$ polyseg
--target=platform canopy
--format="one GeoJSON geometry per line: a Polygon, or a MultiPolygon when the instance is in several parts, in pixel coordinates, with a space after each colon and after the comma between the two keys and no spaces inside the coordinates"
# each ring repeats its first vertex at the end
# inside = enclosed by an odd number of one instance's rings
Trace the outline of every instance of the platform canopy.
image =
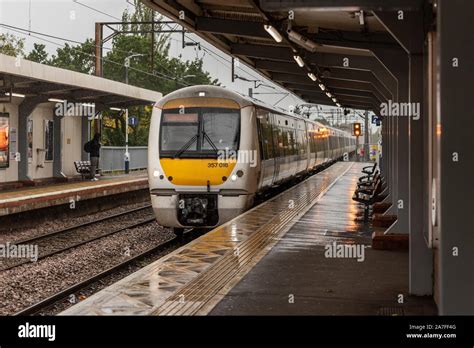
{"type": "Polygon", "coordinates": [[[162,97],[161,93],[110,80],[103,78],[37,63],[23,59],[0,54],[0,99],[5,101],[12,92],[13,96],[17,94],[27,97],[43,98],[45,102],[49,98],[61,99],[81,103],[95,103],[97,109],[113,107],[124,107],[134,105],[142,105],[154,103],[162,97]]]}
{"type": "Polygon", "coordinates": [[[252,0],[209,0],[187,1],[142,0],[146,5],[179,23],[187,29],[253,68],[284,88],[289,90],[308,102],[335,106],[339,104],[348,107],[377,111],[380,103],[393,97],[393,92],[396,88],[396,82],[373,53],[373,49],[400,49],[399,44],[376,17],[372,11],[416,11],[422,7],[422,1],[413,0],[399,1],[368,1],[332,0],[318,1],[318,8],[314,9],[314,1],[252,0]],[[314,82],[307,74],[311,73],[318,79],[314,82]],[[301,60],[299,66],[295,59],[301,60]],[[271,32],[276,32],[274,39],[271,32]],[[337,103],[332,100],[336,97],[337,103]]]}

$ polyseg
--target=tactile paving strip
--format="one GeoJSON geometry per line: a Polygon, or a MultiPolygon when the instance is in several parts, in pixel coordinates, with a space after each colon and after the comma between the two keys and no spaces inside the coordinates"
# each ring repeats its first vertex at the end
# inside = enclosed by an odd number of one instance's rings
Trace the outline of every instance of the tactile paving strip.
{"type": "Polygon", "coordinates": [[[239,274],[247,272],[255,264],[256,260],[282,236],[297,218],[306,212],[329,187],[352,166],[351,162],[339,162],[268,201],[254,208],[139,271],[92,296],[88,299],[62,313],[66,315],[187,315],[198,314],[203,307],[209,304],[211,300],[239,274]]]}

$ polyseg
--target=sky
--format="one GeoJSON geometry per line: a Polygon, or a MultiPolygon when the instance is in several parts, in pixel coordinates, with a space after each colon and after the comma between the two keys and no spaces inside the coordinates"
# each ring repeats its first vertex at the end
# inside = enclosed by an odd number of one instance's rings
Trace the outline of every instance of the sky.
{"type": "MultiPolygon", "coordinates": [[[[33,47],[33,43],[44,43],[49,54],[55,53],[56,49],[64,45],[64,41],[33,34],[23,34],[1,26],[4,24],[59,37],[82,42],[89,38],[94,38],[94,22],[118,21],[125,9],[133,12],[133,0],[125,0],[0,0],[0,33],[9,33],[25,38],[25,51],[29,52],[33,47]]],[[[181,33],[171,35],[171,44],[169,55],[176,58],[181,54],[184,60],[191,60],[203,56],[204,70],[208,71],[213,78],[217,78],[222,85],[244,94],[248,94],[248,88],[253,87],[253,83],[237,80],[231,82],[231,57],[193,34],[188,35],[216,54],[212,54],[197,50],[193,47],[182,48],[181,33]]],[[[239,75],[252,80],[258,79],[264,81],[265,85],[273,86],[274,89],[264,86],[254,90],[255,97],[267,103],[287,109],[305,102],[292,94],[285,96],[286,91],[260,75],[255,71],[241,63],[235,72],[239,75]],[[281,94],[272,94],[256,95],[255,93],[275,93],[281,94]]],[[[109,42],[105,47],[111,47],[109,42]]],[[[108,35],[104,31],[104,36],[108,35]]]]}

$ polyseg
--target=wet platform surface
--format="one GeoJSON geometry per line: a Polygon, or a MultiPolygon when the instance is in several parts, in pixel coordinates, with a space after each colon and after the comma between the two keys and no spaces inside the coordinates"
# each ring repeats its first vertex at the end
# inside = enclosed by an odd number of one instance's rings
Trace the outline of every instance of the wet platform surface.
{"type": "Polygon", "coordinates": [[[339,177],[352,166],[352,163],[336,163],[336,164],[234,219],[138,271],[65,311],[64,315],[177,315],[182,314],[186,315],[197,314],[201,311],[213,306],[219,298],[220,292],[231,288],[234,282],[251,269],[278,240],[292,222],[305,213],[309,206],[320,198],[339,177]]]}
{"type": "Polygon", "coordinates": [[[295,224],[260,262],[234,287],[221,300],[208,314],[213,315],[436,315],[436,309],[431,299],[416,298],[408,295],[408,252],[384,251],[371,249],[371,230],[355,222],[358,204],[351,200],[362,166],[355,163],[350,170],[295,224]],[[342,252],[345,245],[354,247],[348,252],[342,252]],[[404,302],[399,304],[401,294],[404,302]]]}
{"type": "MultiPolygon", "coordinates": [[[[336,242],[345,245],[370,245],[370,232],[362,225],[354,222],[357,206],[351,199],[354,187],[363,165],[359,163],[339,162],[288,190],[138,271],[65,311],[61,315],[187,315],[308,314],[401,314],[412,314],[399,308],[397,294],[406,294],[408,279],[408,253],[382,252],[364,248],[364,262],[351,258],[326,258],[324,251],[326,245],[336,242]]],[[[424,314],[425,304],[417,302],[415,306],[410,307],[417,314],[424,314]]]]}
{"type": "Polygon", "coordinates": [[[145,173],[138,173],[135,175],[131,175],[115,177],[106,177],[96,181],[85,180],[77,182],[54,184],[29,188],[23,188],[10,191],[0,192],[0,216],[6,215],[63,204],[68,204],[71,198],[77,199],[78,195],[82,200],[87,199],[101,197],[113,194],[126,192],[136,190],[148,188],[148,179],[145,173]]]}

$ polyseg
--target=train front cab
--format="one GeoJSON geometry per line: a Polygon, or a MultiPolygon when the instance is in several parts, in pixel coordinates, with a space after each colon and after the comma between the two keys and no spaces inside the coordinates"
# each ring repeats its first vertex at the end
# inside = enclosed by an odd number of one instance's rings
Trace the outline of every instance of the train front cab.
{"type": "Polygon", "coordinates": [[[180,98],[167,101],[162,107],[155,107],[150,128],[150,134],[158,134],[159,136],[150,136],[149,147],[149,177],[152,203],[158,222],[165,226],[178,228],[198,226],[211,227],[221,224],[242,213],[252,204],[256,188],[256,182],[258,163],[254,149],[258,146],[256,142],[256,130],[252,125],[255,121],[252,107],[242,107],[232,99],[218,98],[180,98]],[[238,161],[237,151],[243,151],[247,154],[246,161],[238,161]]]}

